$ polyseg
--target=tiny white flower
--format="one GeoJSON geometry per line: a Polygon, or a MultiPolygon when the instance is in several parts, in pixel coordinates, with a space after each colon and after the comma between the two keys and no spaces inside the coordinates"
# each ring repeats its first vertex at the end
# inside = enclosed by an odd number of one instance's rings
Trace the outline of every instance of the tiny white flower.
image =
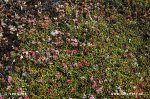
{"type": "Polygon", "coordinates": [[[9,27],[10,31],[16,31],[17,29],[16,30],[15,26],[10,25],[9,27]]]}
{"type": "Polygon", "coordinates": [[[20,59],[23,59],[23,56],[21,54],[20,59]]]}
{"type": "Polygon", "coordinates": [[[136,89],[138,87],[134,86],[133,85],[133,89],[136,89]]]}
{"type": "Polygon", "coordinates": [[[129,39],[128,42],[131,43],[131,39],[129,39]]]}

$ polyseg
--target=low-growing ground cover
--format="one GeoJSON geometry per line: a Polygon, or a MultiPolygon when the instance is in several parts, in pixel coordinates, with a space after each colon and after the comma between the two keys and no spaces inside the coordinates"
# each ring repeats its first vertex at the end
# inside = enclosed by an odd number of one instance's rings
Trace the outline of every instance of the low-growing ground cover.
{"type": "MultiPolygon", "coordinates": [[[[19,46],[13,46],[13,51],[10,52],[9,59],[13,63],[1,65],[1,71],[6,71],[1,74],[6,77],[1,77],[1,88],[0,92],[3,94],[7,93],[22,92],[26,92],[26,96],[21,98],[21,96],[15,96],[17,98],[34,99],[45,99],[62,98],[66,99],[70,98],[83,99],[124,98],[148,98],[149,94],[149,77],[148,77],[150,69],[149,65],[150,63],[149,59],[150,45],[150,16],[150,2],[148,1],[135,0],[131,1],[109,0],[102,1],[94,0],[76,0],[64,2],[64,5],[59,6],[59,11],[59,15],[52,18],[48,16],[40,14],[35,18],[25,18],[27,31],[17,34],[19,46]],[[127,95],[127,93],[133,93],[139,95],[127,95]],[[112,93],[118,93],[121,95],[112,95],[112,93]],[[5,70],[10,67],[12,70],[5,70]]],[[[6,99],[14,96],[10,95],[4,95],[6,99]]],[[[5,54],[1,60],[2,61],[7,60],[5,54]]]]}

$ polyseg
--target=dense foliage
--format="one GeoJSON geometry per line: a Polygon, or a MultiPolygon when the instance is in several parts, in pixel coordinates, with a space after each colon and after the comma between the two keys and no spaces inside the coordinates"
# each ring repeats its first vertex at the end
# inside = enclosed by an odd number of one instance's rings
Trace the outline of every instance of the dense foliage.
{"type": "Polygon", "coordinates": [[[0,92],[3,96],[0,99],[12,97],[22,99],[31,99],[29,98],[38,99],[65,98],[86,99],[121,98],[148,98],[149,89],[150,55],[150,2],[147,0],[67,0],[59,0],[43,0],[41,3],[40,0],[9,0],[9,2],[0,5],[0,57],[0,92]],[[26,96],[8,95],[10,93],[14,93],[16,92],[26,92],[26,96]],[[126,93],[136,93],[137,95],[122,95],[126,93]],[[121,95],[112,95],[112,93],[118,93],[121,95]],[[140,95],[137,93],[143,93],[140,95]]]}

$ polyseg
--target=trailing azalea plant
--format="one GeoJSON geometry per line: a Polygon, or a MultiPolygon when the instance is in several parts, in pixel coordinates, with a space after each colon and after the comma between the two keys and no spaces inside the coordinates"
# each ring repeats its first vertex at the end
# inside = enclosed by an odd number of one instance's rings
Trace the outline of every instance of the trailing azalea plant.
{"type": "MultiPolygon", "coordinates": [[[[2,53],[2,57],[0,67],[0,71],[4,71],[0,75],[0,98],[4,99],[10,98],[29,99],[40,98],[49,99],[53,98],[76,99],[80,98],[87,99],[116,98],[147,98],[149,90],[148,88],[149,54],[150,49],[149,46],[149,34],[150,30],[149,25],[149,3],[147,0],[143,1],[137,0],[129,0],[125,1],[115,0],[72,0],[65,2],[56,9],[59,16],[45,15],[41,13],[39,8],[37,12],[38,17],[29,16],[31,17],[22,18],[23,25],[19,27],[8,26],[11,32],[19,30],[16,35],[19,43],[18,45],[12,45],[12,50],[6,54],[2,53]]],[[[7,44],[9,37],[5,38],[5,36],[1,39],[2,49],[7,44]]],[[[40,1],[36,6],[40,8],[40,1]]],[[[4,24],[1,21],[2,29],[4,24]]],[[[9,3],[13,2],[13,0],[9,3]]]]}

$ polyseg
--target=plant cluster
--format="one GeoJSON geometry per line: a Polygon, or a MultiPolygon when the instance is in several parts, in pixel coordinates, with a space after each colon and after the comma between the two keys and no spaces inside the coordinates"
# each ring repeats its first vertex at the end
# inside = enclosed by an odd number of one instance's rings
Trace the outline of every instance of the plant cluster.
{"type": "Polygon", "coordinates": [[[148,77],[150,69],[149,65],[150,51],[150,2],[147,0],[142,1],[140,0],[85,0],[43,0],[43,3],[39,0],[14,0],[9,0],[9,2],[0,5],[0,23],[0,74],[0,93],[4,96],[0,96],[0,98],[11,98],[13,97],[21,99],[40,98],[49,99],[53,98],[86,99],[121,98],[148,98],[149,88],[149,77],[148,77]],[[122,94],[127,93],[143,93],[143,95],[131,95],[121,96],[112,95],[114,92],[122,94]],[[7,93],[16,93],[26,92],[26,96],[20,96],[4,95],[7,93]]]}

